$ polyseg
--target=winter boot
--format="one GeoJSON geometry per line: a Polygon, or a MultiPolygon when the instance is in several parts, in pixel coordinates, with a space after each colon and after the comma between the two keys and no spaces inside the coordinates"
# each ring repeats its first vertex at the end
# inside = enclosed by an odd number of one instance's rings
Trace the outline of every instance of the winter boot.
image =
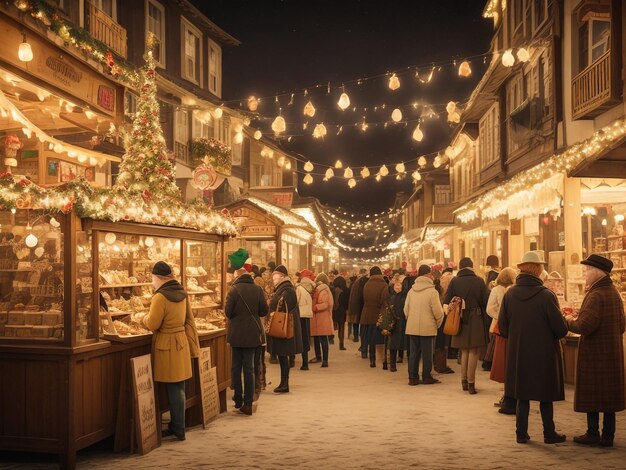
{"type": "Polygon", "coordinates": [[[289,379],[287,378],[281,378],[281,382],[280,382],[279,386],[274,389],[274,393],[288,393],[289,391],[289,379]]]}

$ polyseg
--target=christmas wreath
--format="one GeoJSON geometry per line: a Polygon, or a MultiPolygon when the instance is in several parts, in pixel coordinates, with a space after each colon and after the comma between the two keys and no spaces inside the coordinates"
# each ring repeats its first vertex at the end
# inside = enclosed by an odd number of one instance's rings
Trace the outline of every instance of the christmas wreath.
{"type": "Polygon", "coordinates": [[[194,139],[192,146],[193,163],[197,165],[201,163],[206,156],[210,164],[219,172],[230,174],[232,162],[232,153],[231,148],[215,138],[205,138],[204,137],[194,139]]]}

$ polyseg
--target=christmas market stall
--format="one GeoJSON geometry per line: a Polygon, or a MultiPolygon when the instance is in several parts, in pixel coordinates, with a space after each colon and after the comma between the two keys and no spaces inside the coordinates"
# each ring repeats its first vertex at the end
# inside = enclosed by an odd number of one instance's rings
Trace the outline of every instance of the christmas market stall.
{"type": "MultiPolygon", "coordinates": [[[[152,335],[138,320],[149,308],[151,296],[151,267],[157,260],[167,261],[188,292],[202,348],[210,348],[212,366],[216,368],[220,408],[226,410],[226,391],[230,383],[230,354],[227,346],[223,311],[224,275],[224,239],[236,235],[236,227],[227,213],[217,213],[206,206],[182,203],[159,123],[152,55],[148,53],[135,120],[125,139],[126,153],[121,161],[118,179],[112,187],[95,187],[83,177],[47,187],[8,172],[0,174],[0,416],[0,450],[59,453],[62,467],[74,467],[76,451],[113,435],[115,450],[134,447],[133,402],[130,359],[150,354],[152,335]]],[[[200,424],[202,416],[198,367],[194,359],[194,376],[187,381],[187,425],[200,424]]],[[[167,410],[166,393],[156,386],[156,411],[167,410]]],[[[156,420],[160,440],[160,419],[156,420]]]]}

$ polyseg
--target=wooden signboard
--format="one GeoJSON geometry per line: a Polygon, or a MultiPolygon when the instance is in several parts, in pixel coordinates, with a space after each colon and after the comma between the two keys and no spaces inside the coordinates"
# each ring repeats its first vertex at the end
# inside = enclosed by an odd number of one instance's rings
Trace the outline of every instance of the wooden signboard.
{"type": "Polygon", "coordinates": [[[133,383],[134,409],[134,418],[139,450],[142,455],[147,453],[159,446],[156,405],[154,391],[154,385],[151,364],[151,354],[138,357],[131,358],[131,367],[133,383]]]}
{"type": "Polygon", "coordinates": [[[211,366],[211,348],[200,348],[199,367],[200,390],[202,414],[203,418],[203,426],[205,429],[210,422],[220,414],[220,403],[217,379],[216,368],[211,366]]]}

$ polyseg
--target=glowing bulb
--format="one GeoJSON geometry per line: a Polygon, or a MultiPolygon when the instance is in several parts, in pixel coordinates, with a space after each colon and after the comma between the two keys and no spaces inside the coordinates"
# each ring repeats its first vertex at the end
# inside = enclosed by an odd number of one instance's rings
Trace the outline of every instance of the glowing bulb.
{"type": "Polygon", "coordinates": [[[422,141],[424,136],[422,130],[421,132],[420,124],[418,124],[413,132],[412,137],[415,140],[419,142],[421,142],[422,141]]]}
{"type": "Polygon", "coordinates": [[[63,148],[61,144],[57,143],[55,145],[54,143],[53,151],[56,153],[61,153],[63,150],[63,148]]]}
{"type": "Polygon", "coordinates": [[[354,178],[350,178],[348,182],[348,185],[351,189],[355,187],[356,185],[356,180],[354,178]]]}
{"type": "Polygon", "coordinates": [[[424,167],[426,166],[427,162],[425,157],[424,156],[420,156],[418,160],[418,165],[423,168],[424,167]]]}
{"type": "Polygon", "coordinates": [[[337,160],[335,163],[334,167],[337,169],[339,169],[343,168],[343,162],[342,164],[341,160],[337,160]]]}
{"type": "Polygon", "coordinates": [[[400,86],[400,81],[394,72],[394,74],[390,77],[389,82],[389,84],[388,85],[391,90],[395,90],[399,88],[400,86]]]}
{"type": "Polygon", "coordinates": [[[525,48],[520,48],[517,53],[517,57],[520,62],[524,63],[529,61],[530,59],[530,55],[529,51],[525,48]]]}
{"type": "Polygon", "coordinates": [[[105,235],[105,242],[110,245],[114,244],[116,240],[116,236],[114,233],[110,232],[105,235]]]}
{"type": "Polygon", "coordinates": [[[397,123],[398,121],[399,123],[402,119],[402,113],[400,109],[396,108],[397,109],[394,109],[391,115],[392,120],[397,123]]]}
{"type": "Polygon", "coordinates": [[[151,247],[154,245],[154,239],[151,237],[146,237],[144,241],[145,246],[150,248],[151,247]]]}
{"type": "Polygon", "coordinates": [[[256,130],[253,135],[254,139],[256,140],[260,140],[262,137],[262,132],[260,130],[256,130]]]}
{"type": "Polygon", "coordinates": [[[350,100],[348,95],[344,92],[345,93],[342,93],[338,102],[338,106],[343,110],[347,109],[350,105],[350,100]]]}
{"type": "Polygon", "coordinates": [[[334,172],[332,168],[328,168],[325,173],[325,179],[327,180],[331,179],[334,175],[334,172]]]}
{"type": "Polygon", "coordinates": [[[32,233],[30,233],[26,236],[24,241],[27,247],[31,248],[35,247],[38,243],[38,238],[32,233]]]}
{"type": "Polygon", "coordinates": [[[307,161],[303,167],[306,172],[312,172],[314,169],[314,165],[309,161],[307,161]]]}
{"type": "Polygon", "coordinates": [[[313,182],[313,177],[308,173],[304,176],[303,181],[304,183],[308,185],[312,184],[313,182]]]}
{"type": "Polygon", "coordinates": [[[366,178],[370,176],[370,171],[367,167],[363,167],[360,173],[362,178],[366,178]]]}
{"type": "Polygon", "coordinates": [[[223,109],[219,107],[215,109],[213,113],[213,117],[216,119],[220,119],[223,115],[223,109]]]}
{"type": "Polygon", "coordinates": [[[310,100],[305,106],[303,112],[303,114],[307,116],[312,117],[315,115],[316,111],[316,110],[314,106],[310,100]]]}
{"type": "Polygon", "coordinates": [[[243,132],[236,132],[233,138],[233,142],[236,144],[241,144],[243,141],[243,132]]]}
{"type": "Polygon", "coordinates": [[[248,97],[247,101],[248,107],[249,110],[253,112],[257,110],[259,101],[256,97],[252,95],[253,96],[248,97]]]}
{"type": "Polygon", "coordinates": [[[383,164],[380,169],[379,171],[379,175],[382,176],[387,176],[389,173],[389,171],[387,167],[383,164]]]}
{"type": "Polygon", "coordinates": [[[353,178],[353,171],[348,167],[347,167],[344,172],[344,178],[349,179],[353,178]]]}
{"type": "Polygon", "coordinates": [[[25,62],[29,62],[33,60],[33,52],[31,46],[26,40],[25,35],[24,38],[23,42],[19,45],[18,52],[18,57],[20,61],[25,62]]]}
{"type": "Polygon", "coordinates": [[[417,170],[412,173],[413,180],[417,181],[421,180],[421,174],[417,170]]]}
{"type": "Polygon", "coordinates": [[[618,214],[614,217],[616,222],[623,222],[625,218],[623,214],[618,214]]]}
{"type": "Polygon", "coordinates": [[[273,131],[277,134],[279,134],[285,132],[286,128],[286,124],[285,119],[281,116],[277,116],[272,123],[271,127],[273,131]]]}
{"type": "Polygon", "coordinates": [[[463,61],[460,65],[458,71],[458,75],[465,78],[471,76],[472,72],[471,68],[468,61],[463,61]]]}
{"type": "Polygon", "coordinates": [[[503,55],[501,61],[502,61],[502,65],[506,67],[511,67],[514,65],[515,61],[515,57],[514,57],[511,49],[508,49],[503,55]]]}
{"type": "Polygon", "coordinates": [[[405,164],[401,162],[402,163],[398,163],[395,168],[397,173],[405,173],[406,171],[405,164]]]}
{"type": "Polygon", "coordinates": [[[316,125],[313,132],[313,137],[317,139],[322,138],[327,134],[327,130],[324,124],[322,123],[316,125]]]}

